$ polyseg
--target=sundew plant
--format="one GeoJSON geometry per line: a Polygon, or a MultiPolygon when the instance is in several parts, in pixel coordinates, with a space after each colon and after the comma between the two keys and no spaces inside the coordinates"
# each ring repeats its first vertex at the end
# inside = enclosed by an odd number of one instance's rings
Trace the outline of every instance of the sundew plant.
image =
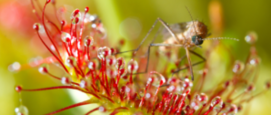
{"type": "MultiPolygon", "coordinates": [[[[153,53],[149,54],[157,56],[150,59],[146,56],[137,56],[136,51],[131,53],[131,58],[118,53],[127,50],[122,48],[126,40],[120,40],[116,46],[109,43],[106,30],[103,26],[101,19],[96,15],[89,14],[89,9],[87,6],[83,12],[75,8],[71,14],[66,14],[65,9],[62,7],[63,12],[55,15],[57,23],[50,20],[51,16],[47,15],[45,12],[48,5],[55,5],[55,1],[47,0],[43,7],[38,7],[34,5],[35,0],[31,0],[33,11],[38,20],[33,26],[33,32],[37,33],[37,37],[44,45],[40,47],[46,47],[47,51],[50,52],[51,56],[35,62],[29,63],[33,68],[38,67],[40,73],[57,80],[63,84],[59,86],[51,86],[34,89],[17,85],[15,89],[20,95],[29,92],[35,92],[47,90],[60,90],[64,89],[71,90],[77,90],[88,95],[90,99],[61,108],[55,108],[55,111],[50,111],[41,114],[51,115],[60,113],[71,108],[80,107],[84,105],[94,104],[98,105],[93,109],[89,109],[85,115],[98,111],[102,114],[111,114],[109,115],[122,114],[145,115],[149,114],[156,115],[194,115],[233,115],[242,111],[243,105],[270,89],[270,82],[263,83],[266,89],[258,92],[254,92],[255,86],[259,77],[258,73],[261,62],[260,58],[255,47],[257,36],[254,32],[248,33],[245,39],[251,45],[245,61],[241,61],[234,59],[232,64],[229,64],[231,69],[231,76],[226,76],[212,88],[208,89],[204,88],[217,76],[213,76],[208,72],[217,70],[210,70],[210,53],[217,45],[220,39],[216,40],[210,38],[209,42],[216,42],[207,48],[202,49],[206,60],[199,68],[194,70],[195,75],[195,79],[191,81],[191,75],[186,61],[178,60],[174,63],[167,61],[163,64],[157,64],[163,59],[170,59],[172,53],[167,53],[165,56],[158,53],[153,53]],[[57,76],[51,71],[50,66],[58,66],[58,71],[66,73],[62,76],[57,76]],[[176,74],[171,73],[178,68],[185,68],[176,74]],[[148,71],[144,74],[136,74],[145,70],[146,66],[148,71]],[[71,15],[68,19],[63,15],[71,15]]],[[[15,109],[16,115],[28,115],[30,110],[22,102],[20,105],[15,109]]],[[[19,62],[16,62],[9,66],[10,71],[17,71],[21,70],[19,62]]],[[[232,52],[225,52],[230,54],[232,52]]]]}

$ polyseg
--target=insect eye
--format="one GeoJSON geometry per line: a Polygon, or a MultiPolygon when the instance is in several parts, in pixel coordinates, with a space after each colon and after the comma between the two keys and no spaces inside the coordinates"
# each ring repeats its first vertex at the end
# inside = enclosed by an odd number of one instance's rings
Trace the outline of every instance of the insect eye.
{"type": "Polygon", "coordinates": [[[200,45],[204,42],[203,41],[202,37],[198,35],[194,35],[193,37],[192,35],[192,42],[196,45],[200,45]]]}

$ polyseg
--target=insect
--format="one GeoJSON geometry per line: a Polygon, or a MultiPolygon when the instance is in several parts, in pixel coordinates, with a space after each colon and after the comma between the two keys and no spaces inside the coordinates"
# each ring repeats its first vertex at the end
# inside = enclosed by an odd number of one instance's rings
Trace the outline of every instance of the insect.
{"type": "MultiPolygon", "coordinates": [[[[164,21],[160,18],[157,18],[152,26],[139,45],[136,49],[120,52],[116,53],[119,54],[129,52],[134,52],[138,51],[141,46],[148,37],[151,32],[157,24],[159,21],[165,29],[163,30],[168,32],[168,35],[163,36],[167,39],[162,43],[154,43],[154,42],[156,38],[155,36],[152,41],[148,47],[147,56],[147,63],[146,68],[144,72],[134,73],[136,74],[147,73],[148,69],[149,60],[150,48],[155,46],[160,48],[158,49],[162,51],[169,49],[167,48],[171,47],[181,47],[185,49],[190,71],[192,81],[193,79],[194,81],[194,76],[192,66],[199,64],[205,61],[205,58],[195,52],[191,50],[190,49],[197,46],[197,47],[201,47],[200,45],[203,43],[204,39],[208,36],[207,31],[208,33],[207,27],[203,22],[197,21],[193,21],[193,19],[189,22],[180,23],[172,25],[169,25],[164,21]],[[203,61],[198,62],[193,64],[191,63],[190,54],[190,53],[201,58],[203,61]]],[[[186,69],[188,68],[183,68],[175,71],[172,73],[176,73],[180,71],[181,70],[186,69]]]]}

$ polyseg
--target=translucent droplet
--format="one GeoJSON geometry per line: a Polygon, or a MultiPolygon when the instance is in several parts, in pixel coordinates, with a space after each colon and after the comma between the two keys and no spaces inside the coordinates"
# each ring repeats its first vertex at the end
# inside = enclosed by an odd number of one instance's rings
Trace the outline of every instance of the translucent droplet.
{"type": "Polygon", "coordinates": [[[119,70],[119,74],[122,78],[123,77],[126,75],[126,70],[123,68],[119,70]]]}
{"type": "Polygon", "coordinates": [[[22,90],[22,87],[19,85],[15,87],[15,89],[19,94],[22,90]]]}
{"type": "MultiPolygon", "coordinates": [[[[98,17],[97,15],[90,15],[88,12],[85,16],[84,23],[95,22],[96,19],[97,21],[98,17]]],[[[83,18],[83,17],[82,16],[82,18],[83,18]]]]}
{"type": "Polygon", "coordinates": [[[92,28],[96,28],[98,26],[95,24],[96,23],[92,24],[91,25],[92,28]]]}
{"type": "Polygon", "coordinates": [[[93,37],[89,36],[87,36],[86,38],[85,36],[84,45],[88,47],[93,45],[94,41],[93,37]]]}
{"type": "Polygon", "coordinates": [[[251,84],[246,88],[246,92],[251,92],[255,90],[255,88],[253,84],[251,84]]]}
{"type": "Polygon", "coordinates": [[[91,84],[90,80],[89,80],[85,78],[81,80],[80,85],[81,88],[88,88],[92,85],[91,84]]]}
{"type": "Polygon", "coordinates": [[[153,79],[153,84],[152,82],[153,86],[158,87],[162,86],[165,82],[166,84],[166,80],[165,77],[161,74],[155,71],[151,71],[150,74],[150,75],[153,79]]]}
{"type": "Polygon", "coordinates": [[[146,93],[145,98],[146,99],[150,99],[151,98],[151,94],[150,93],[146,93]]]}
{"type": "Polygon", "coordinates": [[[175,92],[178,93],[182,91],[183,90],[182,86],[183,87],[181,83],[181,80],[178,79],[174,77],[171,78],[170,77],[167,83],[168,84],[170,85],[168,86],[167,91],[171,92],[175,92]]]}
{"type": "Polygon", "coordinates": [[[56,51],[54,45],[51,45],[50,48],[52,51],[56,51]]]}
{"type": "Polygon", "coordinates": [[[193,86],[193,82],[192,81],[191,82],[189,78],[185,78],[183,82],[183,88],[182,86],[183,90],[185,90],[191,88],[193,86]]]}
{"type": "Polygon", "coordinates": [[[261,61],[259,57],[256,56],[252,58],[249,60],[249,63],[252,65],[258,65],[260,62],[261,61]]]}
{"type": "Polygon", "coordinates": [[[221,107],[220,107],[216,109],[217,113],[219,111],[222,113],[224,113],[228,112],[229,109],[231,104],[226,102],[224,102],[221,107]]]}
{"type": "Polygon", "coordinates": [[[80,11],[81,10],[75,9],[71,15],[70,19],[71,19],[73,24],[74,24],[78,23],[81,19],[81,15],[80,11]],[[78,19],[76,23],[76,17],[78,19]]]}
{"type": "Polygon", "coordinates": [[[21,66],[19,62],[16,62],[12,63],[12,64],[8,66],[9,71],[14,72],[19,71],[21,67],[21,66]]]}
{"type": "Polygon", "coordinates": [[[105,112],[106,111],[105,107],[101,106],[99,108],[100,113],[101,112],[105,112]]]}
{"type": "Polygon", "coordinates": [[[39,72],[43,74],[44,74],[48,73],[49,69],[49,65],[47,64],[42,64],[39,68],[39,72]]]}
{"type": "Polygon", "coordinates": [[[198,101],[192,101],[190,105],[192,109],[193,108],[194,110],[198,110],[200,105],[199,105],[198,101]]]}
{"type": "Polygon", "coordinates": [[[121,57],[119,57],[116,62],[116,67],[118,70],[122,68],[124,68],[125,64],[125,62],[123,58],[121,57]]]}
{"type": "Polygon", "coordinates": [[[61,79],[61,83],[64,85],[70,85],[71,83],[71,81],[69,77],[62,77],[61,79]]]}
{"type": "Polygon", "coordinates": [[[107,69],[107,76],[111,78],[115,78],[116,77],[118,73],[117,70],[113,69],[115,68],[109,68],[111,69],[107,69]]]}
{"type": "Polygon", "coordinates": [[[135,73],[138,69],[139,66],[138,65],[137,61],[136,61],[132,59],[128,62],[128,72],[131,73],[135,73]]]}
{"type": "Polygon", "coordinates": [[[131,91],[130,87],[126,86],[125,88],[125,92],[129,93],[131,91]]]}
{"type": "Polygon", "coordinates": [[[67,61],[67,65],[70,67],[72,67],[76,66],[77,62],[76,58],[72,56],[68,57],[67,61]]]}
{"type": "Polygon", "coordinates": [[[39,33],[45,33],[45,31],[43,25],[39,24],[41,23],[36,23],[33,25],[33,29],[37,30],[39,33]]]}
{"type": "Polygon", "coordinates": [[[197,100],[201,102],[203,104],[207,102],[208,100],[208,96],[206,94],[202,93],[201,94],[196,96],[197,100]]]}
{"type": "Polygon", "coordinates": [[[237,60],[234,65],[233,69],[231,70],[235,73],[239,73],[243,71],[244,67],[244,63],[241,62],[237,60]]]}
{"type": "Polygon", "coordinates": [[[15,111],[16,115],[28,115],[28,110],[26,106],[22,105],[18,106],[20,107],[15,108],[15,111]]]}
{"type": "Polygon", "coordinates": [[[61,36],[62,41],[66,43],[71,42],[71,35],[69,33],[63,32],[62,31],[61,36]]]}
{"type": "Polygon", "coordinates": [[[38,66],[42,61],[44,59],[40,56],[32,58],[31,58],[28,63],[30,63],[28,64],[32,67],[38,66]]]}
{"type": "Polygon", "coordinates": [[[214,106],[212,107],[216,106],[220,106],[221,107],[223,103],[222,99],[218,96],[216,96],[211,102],[211,106],[214,106]]]}
{"type": "Polygon", "coordinates": [[[258,37],[256,33],[257,32],[252,32],[254,31],[250,32],[245,36],[245,41],[249,43],[249,44],[253,44],[257,41],[258,37]]]}
{"type": "Polygon", "coordinates": [[[104,47],[100,47],[97,52],[99,60],[100,59],[104,59],[108,56],[111,55],[111,51],[110,48],[109,48],[105,46],[104,47]]]}
{"type": "Polygon", "coordinates": [[[116,58],[113,56],[108,56],[106,59],[106,64],[109,66],[113,66],[116,62],[116,58]]]}
{"type": "Polygon", "coordinates": [[[236,105],[232,104],[231,104],[227,113],[227,115],[235,115],[238,111],[238,107],[236,105]]]}
{"type": "Polygon", "coordinates": [[[97,69],[97,65],[98,65],[95,61],[91,61],[90,63],[89,61],[88,68],[91,70],[96,70],[97,69]]]}

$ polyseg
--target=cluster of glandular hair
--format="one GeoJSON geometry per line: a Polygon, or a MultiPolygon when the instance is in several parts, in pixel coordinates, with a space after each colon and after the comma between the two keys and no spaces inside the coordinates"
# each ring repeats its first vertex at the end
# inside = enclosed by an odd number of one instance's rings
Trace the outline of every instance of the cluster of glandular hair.
{"type": "MultiPolygon", "coordinates": [[[[257,71],[260,61],[254,46],[253,36],[246,36],[251,38],[248,42],[252,43],[251,50],[246,62],[236,61],[232,70],[234,75],[221,83],[217,83],[217,87],[209,90],[203,91],[203,87],[206,85],[205,82],[208,78],[208,66],[205,66],[202,73],[198,76],[196,81],[192,82],[187,76],[180,75],[172,76],[163,71],[152,71],[142,75],[136,74],[142,66],[136,61],[132,59],[126,64],[125,59],[118,55],[115,55],[124,41],[120,42],[119,47],[113,48],[108,47],[103,27],[98,17],[87,13],[89,9],[86,7],[84,13],[76,9],[71,15],[70,21],[59,20],[60,27],[46,18],[44,12],[46,7],[51,1],[47,0],[42,12],[41,18],[37,13],[40,23],[35,23],[33,27],[37,33],[39,38],[47,49],[53,56],[50,61],[43,60],[31,65],[41,65],[38,71],[60,81],[63,85],[59,86],[49,87],[37,89],[30,89],[24,88],[20,85],[15,88],[17,92],[39,91],[57,89],[77,90],[86,93],[91,97],[88,100],[65,107],[47,114],[55,114],[68,109],[94,103],[100,105],[85,114],[90,114],[95,111],[106,113],[113,115],[120,112],[132,113],[137,115],[146,114],[186,114],[184,115],[199,114],[207,115],[210,114],[227,114],[231,115],[236,113],[241,110],[243,104],[248,102],[256,96],[266,91],[265,90],[257,94],[253,94],[254,85],[251,81],[256,81],[258,77],[256,74],[250,74],[257,71]],[[56,64],[65,72],[65,76],[56,76],[49,71],[49,65],[56,64]],[[50,43],[44,43],[45,39],[49,39],[50,43]],[[53,44],[50,48],[48,44],[53,44]],[[235,92],[240,92],[237,96],[235,92]]],[[[27,115],[29,110],[23,105],[21,105],[15,110],[18,115],[27,115]]],[[[266,82],[266,88],[270,89],[270,82],[266,82]]],[[[150,65],[153,65],[151,60],[150,65]]]]}

